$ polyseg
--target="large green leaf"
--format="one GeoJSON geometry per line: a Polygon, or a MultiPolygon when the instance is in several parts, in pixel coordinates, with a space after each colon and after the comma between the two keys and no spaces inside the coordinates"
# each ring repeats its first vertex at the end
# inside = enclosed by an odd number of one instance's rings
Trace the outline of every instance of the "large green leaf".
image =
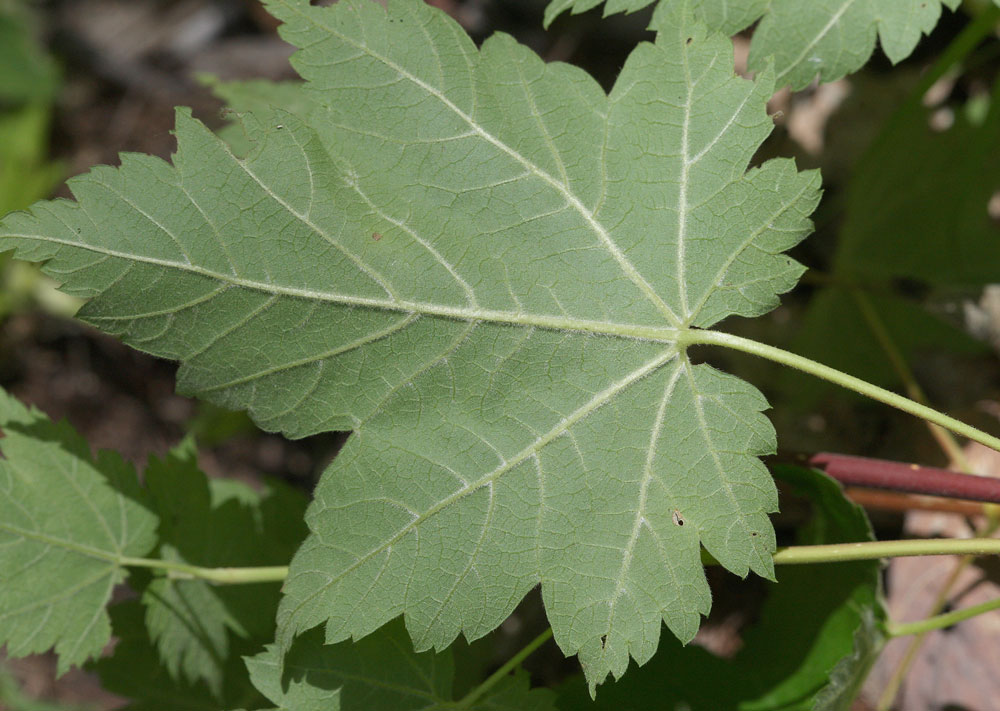
{"type": "Polygon", "coordinates": [[[4,436],[0,441],[5,459],[0,461],[0,641],[13,657],[55,649],[60,673],[92,656],[99,654],[110,639],[110,624],[105,610],[114,586],[124,578],[123,558],[145,555],[155,544],[156,517],[140,503],[142,498],[133,469],[114,453],[102,452],[94,459],[85,441],[64,423],[54,423],[37,410],[27,408],[0,390],[0,423],[4,436]]]}
{"type": "MultiPolygon", "coordinates": [[[[673,641],[665,642],[652,663],[603,690],[594,705],[582,682],[570,682],[561,690],[558,706],[562,711],[613,709],[683,708],[693,711],[849,711],[853,699],[883,645],[886,614],[881,598],[880,567],[879,561],[783,567],[760,612],[759,621],[744,633],[742,649],[731,659],[720,658],[697,646],[684,647],[673,641]]],[[[793,493],[811,500],[814,515],[797,536],[800,544],[838,543],[874,539],[864,510],[844,497],[839,484],[820,472],[782,465],[774,473],[793,493]]]]}
{"type": "MultiPolygon", "coordinates": [[[[821,81],[831,81],[859,69],[873,53],[877,36],[885,53],[895,64],[910,55],[922,35],[930,32],[937,24],[943,6],[955,10],[961,0],[776,0],[661,0],[652,27],[659,27],[663,16],[674,12],[675,6],[687,5],[712,28],[732,35],[761,19],[752,39],[749,63],[751,70],[760,70],[773,60],[779,86],[789,82],[794,90],[803,88],[818,76],[821,81]]],[[[654,0],[552,0],[544,11],[546,26],[564,11],[583,12],[604,3],[604,14],[636,11],[652,4],[654,0]]]]}
{"type": "Polygon", "coordinates": [[[262,111],[242,117],[253,150],[242,160],[185,111],[178,112],[174,164],[127,154],[120,169],[98,168],[70,183],[78,202],[44,203],[4,221],[0,233],[22,258],[43,262],[75,294],[92,297],[80,316],[152,353],[181,360],[180,387],[231,408],[247,408],[260,424],[296,436],[342,427],[357,431],[318,486],[308,519],[312,534],[294,560],[279,615],[281,644],[323,622],[329,643],[367,634],[404,612],[418,650],[448,645],[460,631],[475,639],[497,626],[530,588],[541,583],[548,614],[563,651],[579,654],[593,685],[654,654],[662,620],[683,640],[691,639],[711,602],[700,562],[700,544],[732,571],[772,576],[774,486],[757,457],[775,447],[763,397],[751,385],[691,360],[679,339],[689,328],[709,326],[728,316],[764,314],[796,282],[802,268],[782,253],[806,234],[820,179],[781,159],[746,172],[748,161],[772,128],[764,106],[774,87],[767,73],[754,83],[733,76],[731,43],[681,16],[654,43],[637,46],[609,97],[587,74],[563,64],[547,64],[503,34],[487,40],[480,51],[448,16],[415,0],[379,4],[355,0],[320,9],[303,0],[271,0],[285,38],[303,49],[293,59],[315,107],[304,115],[262,111]]]}
{"type": "MultiPolygon", "coordinates": [[[[283,711],[374,711],[380,709],[399,711],[429,711],[455,708],[452,692],[454,670],[451,650],[414,654],[403,624],[394,622],[359,642],[325,646],[321,630],[314,630],[300,637],[285,657],[275,644],[262,653],[246,660],[255,686],[283,711]]],[[[519,672],[502,680],[474,703],[460,707],[473,711],[546,711],[553,708],[555,694],[546,690],[529,690],[527,673],[519,672]]]]}

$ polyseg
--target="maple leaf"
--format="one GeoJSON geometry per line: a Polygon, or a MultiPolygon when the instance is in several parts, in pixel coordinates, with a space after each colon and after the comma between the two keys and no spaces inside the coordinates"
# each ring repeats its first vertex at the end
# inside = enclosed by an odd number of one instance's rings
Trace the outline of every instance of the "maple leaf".
{"type": "Polygon", "coordinates": [[[378,4],[347,0],[323,9],[302,0],[270,0],[286,39],[301,48],[293,60],[309,98],[291,112],[260,110],[242,116],[250,151],[240,158],[185,111],[178,111],[174,164],[127,154],[120,169],[98,168],[70,183],[78,202],[43,203],[3,221],[0,232],[21,258],[44,262],[72,293],[90,297],[80,317],[147,351],[180,360],[179,388],[231,408],[246,408],[261,425],[297,436],[336,428],[356,431],[320,483],[306,518],[312,532],[293,561],[279,613],[279,641],[286,650],[295,635],[325,622],[328,643],[368,634],[403,612],[417,649],[445,648],[460,631],[472,639],[494,629],[532,586],[539,584],[561,649],[579,654],[591,686],[653,656],[663,620],[682,641],[692,638],[711,601],[700,558],[701,545],[736,574],[772,575],[774,484],[757,457],[775,448],[764,399],[751,385],[689,358],[684,335],[733,315],[756,316],[773,308],[803,270],[783,253],[808,233],[820,178],[779,159],[747,172],[748,162],[773,126],[764,109],[774,84],[768,71],[751,83],[733,75],[731,43],[681,14],[633,52],[609,96],[583,70],[542,60],[503,34],[477,47],[447,15],[414,0],[378,4]]]}

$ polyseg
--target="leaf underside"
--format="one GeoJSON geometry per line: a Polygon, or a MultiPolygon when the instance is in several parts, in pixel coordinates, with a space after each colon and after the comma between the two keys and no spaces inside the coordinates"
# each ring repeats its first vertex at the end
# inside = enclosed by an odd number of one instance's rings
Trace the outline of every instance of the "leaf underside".
{"type": "Polygon", "coordinates": [[[104,451],[94,460],[86,442],[65,423],[54,423],[37,410],[29,409],[0,389],[0,426],[4,435],[0,443],[5,459],[0,460],[0,645],[6,643],[9,655],[20,656],[56,649],[59,674],[101,652],[110,639],[110,623],[105,609],[115,584],[124,579],[121,557],[145,555],[155,544],[156,517],[135,499],[140,498],[134,470],[116,455],[104,451]]]}
{"type": "MultiPolygon", "coordinates": [[[[652,662],[601,693],[594,703],[581,681],[569,681],[560,690],[559,711],[641,711],[652,708],[682,708],[694,711],[778,710],[847,711],[885,641],[883,630],[886,614],[881,594],[881,562],[869,559],[832,566],[825,564],[781,567],[777,584],[768,585],[767,595],[752,624],[741,630],[741,647],[735,655],[724,659],[695,644],[684,647],[672,641],[665,642],[652,662]]],[[[821,472],[780,464],[773,473],[785,486],[782,493],[800,499],[792,508],[798,508],[808,499],[814,514],[796,532],[797,545],[831,544],[874,540],[868,519],[861,507],[845,498],[841,486],[821,472]]]]}
{"type": "MultiPolygon", "coordinates": [[[[922,36],[931,32],[939,20],[943,5],[951,10],[958,8],[960,0],[781,0],[660,0],[651,27],[656,30],[663,14],[675,12],[677,6],[686,5],[712,29],[731,35],[761,20],[754,33],[748,62],[750,71],[761,71],[773,60],[778,87],[789,83],[793,89],[802,89],[817,77],[823,82],[835,80],[860,69],[873,53],[877,37],[885,53],[894,64],[909,56],[922,36]]],[[[620,12],[633,12],[653,4],[654,0],[551,0],[545,11],[545,26],[566,10],[576,13],[587,11],[603,3],[605,16],[620,12]]]]}
{"type": "Polygon", "coordinates": [[[686,642],[711,603],[699,557],[702,544],[731,571],[773,576],[774,535],[766,514],[776,509],[775,487],[757,457],[775,448],[761,393],[737,378],[691,362],[677,336],[731,316],[764,314],[797,280],[802,268],[782,253],[807,234],[820,178],[780,159],[746,172],[748,161],[772,128],[764,107],[774,85],[766,73],[754,83],[733,76],[731,43],[681,15],[632,53],[610,95],[578,68],[544,62],[503,34],[477,48],[452,19],[416,0],[379,4],[356,0],[318,9],[305,0],[270,0],[285,38],[302,49],[292,61],[305,81],[296,113],[261,110],[242,116],[250,153],[241,159],[185,111],[178,111],[174,163],[125,154],[121,169],[99,168],[70,182],[77,202],[44,203],[2,222],[0,232],[21,258],[38,261],[72,293],[91,298],[80,317],[144,350],[181,361],[179,388],[231,408],[246,408],[260,425],[296,436],[339,428],[356,432],[322,479],[306,518],[312,533],[294,559],[279,614],[279,643],[287,650],[295,635],[325,622],[328,643],[368,634],[403,612],[417,649],[446,647],[460,631],[472,639],[495,628],[539,582],[557,641],[566,653],[579,653],[592,686],[655,652],[662,620],[686,642]]]}

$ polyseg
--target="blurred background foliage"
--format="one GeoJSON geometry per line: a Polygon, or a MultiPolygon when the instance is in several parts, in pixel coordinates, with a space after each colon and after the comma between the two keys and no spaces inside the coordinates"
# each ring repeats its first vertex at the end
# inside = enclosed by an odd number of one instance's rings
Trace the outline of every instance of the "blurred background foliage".
{"type": "MultiPolygon", "coordinates": [[[[878,384],[925,397],[931,404],[986,430],[997,431],[1000,403],[1000,42],[991,3],[971,1],[944,17],[908,60],[893,68],[879,53],[861,72],[838,82],[775,96],[770,106],[778,126],[757,159],[792,155],[801,167],[822,169],[825,197],[816,215],[817,230],[793,254],[810,268],[801,286],[767,317],[725,323],[736,332],[801,353],[878,384]],[[985,27],[959,64],[929,82],[932,71],[964,40],[974,21],[985,27]]],[[[184,105],[238,148],[242,136],[237,113],[224,110],[224,101],[248,110],[259,97],[246,79],[295,80],[287,61],[290,51],[254,0],[0,0],[0,214],[51,196],[69,197],[62,180],[132,150],[169,158],[174,105],[184,105]]],[[[226,475],[259,489],[265,476],[277,477],[306,492],[343,442],[344,435],[322,435],[293,443],[258,430],[245,415],[191,402],[174,394],[174,365],[147,357],[68,319],[78,306],[28,265],[14,263],[0,255],[0,385],[57,418],[65,417],[96,447],[117,449],[140,465],[191,435],[200,444],[198,463],[211,476],[226,475]]],[[[922,423],[822,383],[737,354],[705,352],[703,356],[754,382],[768,395],[782,448],[807,452],[824,450],[938,464],[948,460],[922,423]]],[[[545,0],[433,0],[479,41],[496,30],[509,31],[548,60],[578,63],[609,88],[631,47],[645,38],[648,12],[602,19],[599,11],[558,18],[548,33],[541,29],[545,0]]],[[[780,603],[763,583],[709,571],[715,600],[712,616],[696,641],[719,669],[760,670],[762,645],[780,603]]],[[[123,700],[101,689],[92,674],[76,671],[55,681],[50,659],[42,657],[0,663],[0,708],[15,711],[120,707],[123,700]]],[[[530,596],[499,631],[455,654],[462,681],[495,667],[536,633],[543,615],[537,596],[530,596]]],[[[557,684],[577,668],[550,645],[527,664],[537,683],[557,684]]],[[[785,499],[776,524],[783,541],[814,540],[801,510],[785,499]]],[[[899,537],[902,515],[873,512],[878,536],[899,537]]],[[[821,516],[836,517],[841,503],[824,494],[811,499],[821,516]]],[[[107,661],[101,664],[124,694],[136,680],[107,661]]],[[[662,664],[693,664],[686,651],[665,647],[662,664]]],[[[708,708],[721,697],[736,703],[729,687],[703,688],[708,708]]],[[[148,639],[125,639],[126,648],[139,656],[155,654],[148,639]]],[[[748,34],[734,37],[737,70],[745,69],[748,34]]],[[[656,672],[631,680],[657,695],[656,672]]],[[[794,584],[808,588],[817,578],[806,576],[794,584]]],[[[758,709],[771,691],[759,688],[758,709]]],[[[118,616],[132,614],[125,599],[118,616]]],[[[156,693],[139,703],[157,705],[156,693]]]]}
{"type": "MultiPolygon", "coordinates": [[[[38,199],[48,197],[65,176],[65,166],[49,158],[49,136],[54,103],[60,87],[60,73],[55,59],[41,43],[33,8],[14,0],[3,0],[0,4],[0,214],[25,208],[38,199]]],[[[0,265],[0,319],[35,302],[52,312],[68,316],[76,312],[76,301],[54,291],[52,284],[33,267],[11,261],[5,254],[0,265]]]]}

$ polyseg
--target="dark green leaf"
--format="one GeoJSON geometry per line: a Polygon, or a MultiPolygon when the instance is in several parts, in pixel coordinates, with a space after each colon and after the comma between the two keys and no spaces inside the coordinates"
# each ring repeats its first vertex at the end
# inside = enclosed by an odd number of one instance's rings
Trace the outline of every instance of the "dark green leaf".
{"type": "Polygon", "coordinates": [[[942,131],[931,128],[929,113],[921,108],[898,120],[892,121],[860,162],[849,187],[845,222],[840,235],[834,266],[835,274],[863,283],[905,278],[932,284],[979,286],[998,281],[996,264],[1000,264],[1000,222],[990,216],[987,204],[1000,190],[1000,166],[995,158],[1000,153],[1000,84],[986,118],[976,123],[961,109],[954,114],[954,125],[942,131]]]}
{"type": "MultiPolygon", "coordinates": [[[[882,345],[851,294],[837,286],[820,290],[813,298],[798,324],[794,340],[794,351],[871,383],[885,387],[895,387],[901,380],[882,345]]],[[[942,351],[959,356],[974,356],[988,353],[988,346],[972,337],[956,325],[935,315],[922,305],[892,294],[868,294],[864,295],[894,345],[909,363],[923,355],[942,351]]],[[[809,407],[822,395],[831,391],[831,385],[795,371],[783,371],[780,377],[789,402],[809,407]]]]}
{"type": "Polygon", "coordinates": [[[143,621],[144,611],[138,601],[130,601],[113,606],[110,611],[117,643],[113,655],[101,659],[92,665],[97,672],[105,689],[130,699],[127,711],[221,711],[234,708],[256,709],[268,705],[251,684],[242,660],[236,654],[226,660],[223,677],[225,681],[219,693],[213,693],[205,683],[179,680],[161,664],[159,654],[147,634],[143,621]]]}
{"type": "MultiPolygon", "coordinates": [[[[1000,191],[1000,166],[993,157],[1000,154],[1000,107],[995,100],[986,116],[977,122],[960,110],[953,126],[941,132],[930,128],[928,112],[921,107],[894,116],[859,163],[849,187],[844,225],[841,231],[833,267],[833,285],[817,292],[801,322],[793,350],[873,383],[891,388],[901,381],[870,321],[864,316],[851,289],[859,289],[896,348],[909,363],[927,350],[967,355],[987,352],[989,348],[933,313],[916,299],[897,293],[900,285],[910,284],[929,292],[932,288],[973,289],[997,281],[1000,258],[1000,223],[989,215],[988,204],[1000,191]]],[[[820,392],[827,387],[793,372],[782,375],[797,400],[820,392]]]]}
{"type": "MultiPolygon", "coordinates": [[[[144,476],[160,518],[161,558],[207,567],[285,565],[306,533],[302,520],[306,498],[277,483],[260,494],[237,482],[225,480],[208,481],[197,465],[194,445],[188,441],[161,460],[153,459],[144,476]]],[[[274,615],[279,599],[279,584],[271,583],[219,586],[200,580],[186,580],[161,576],[153,578],[143,593],[148,630],[170,675],[192,682],[203,680],[215,694],[221,693],[232,650],[233,635],[259,645],[274,638],[274,615]]]]}
{"type": "MultiPolygon", "coordinates": [[[[265,653],[246,660],[253,682],[267,697],[284,711],[442,711],[455,707],[452,702],[453,664],[450,651],[414,654],[407,632],[400,621],[395,621],[357,643],[324,644],[322,630],[313,630],[299,637],[283,660],[279,647],[271,645],[265,653]]],[[[472,711],[545,711],[553,708],[554,693],[546,690],[529,691],[527,674],[520,672],[503,680],[472,705],[460,707],[472,711]]]]}
{"type": "Polygon", "coordinates": [[[38,42],[25,10],[0,4],[0,109],[6,104],[18,104],[50,100],[56,89],[58,76],[54,61],[47,55],[38,42]]]}

